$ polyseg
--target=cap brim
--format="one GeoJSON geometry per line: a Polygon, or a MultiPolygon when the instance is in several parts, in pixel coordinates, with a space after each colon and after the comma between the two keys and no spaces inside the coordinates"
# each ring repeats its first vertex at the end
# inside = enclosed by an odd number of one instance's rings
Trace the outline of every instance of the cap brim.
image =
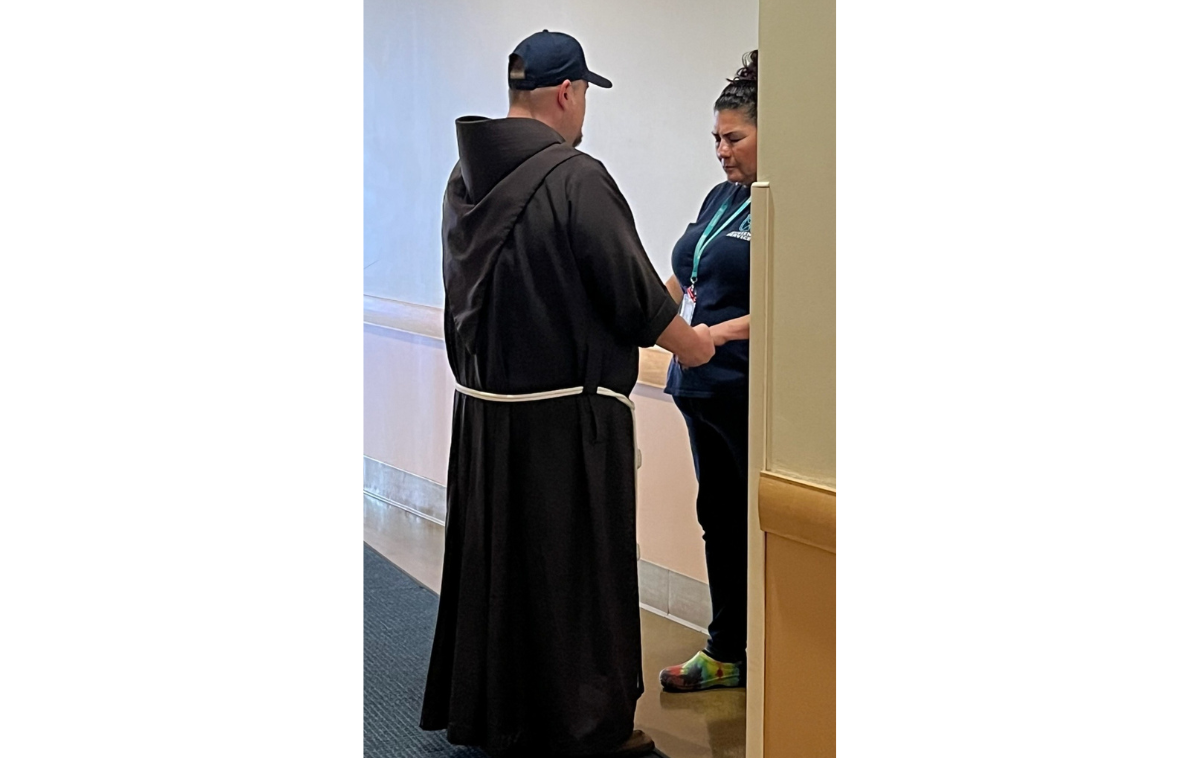
{"type": "Polygon", "coordinates": [[[590,84],[603,88],[610,88],[613,86],[611,81],[591,71],[587,71],[583,78],[590,84]]]}

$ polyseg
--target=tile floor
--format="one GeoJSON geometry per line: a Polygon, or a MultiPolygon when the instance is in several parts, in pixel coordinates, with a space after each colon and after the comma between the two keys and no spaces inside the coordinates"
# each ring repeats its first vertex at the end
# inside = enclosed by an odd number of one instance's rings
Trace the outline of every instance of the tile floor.
{"type": "MultiPolygon", "coordinates": [[[[705,644],[704,635],[653,613],[642,610],[643,666],[647,688],[638,705],[635,724],[652,736],[660,752],[670,758],[745,758],[745,690],[740,689],[681,694],[664,693],[658,683],[658,672],[662,667],[686,660],[705,644]]],[[[420,582],[437,592],[440,588],[441,563],[444,546],[444,532],[441,526],[397,507],[364,495],[364,541],[420,582]]]]}

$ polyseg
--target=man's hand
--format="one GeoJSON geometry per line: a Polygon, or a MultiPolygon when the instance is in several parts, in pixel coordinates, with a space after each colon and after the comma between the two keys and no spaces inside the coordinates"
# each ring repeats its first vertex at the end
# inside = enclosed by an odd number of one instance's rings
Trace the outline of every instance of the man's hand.
{"type": "Polygon", "coordinates": [[[715,347],[720,347],[729,341],[728,333],[726,325],[727,321],[710,327],[710,333],[715,347]]]}
{"type": "Polygon", "coordinates": [[[681,353],[677,356],[681,365],[688,368],[693,368],[709,362],[715,354],[715,345],[712,333],[708,326],[702,324],[691,327],[698,340],[694,348],[686,354],[681,353]]]}
{"type": "Polygon", "coordinates": [[[731,341],[749,339],[750,318],[748,315],[716,324],[711,327],[711,331],[714,344],[719,347],[731,341]]]}
{"type": "Polygon", "coordinates": [[[656,342],[659,346],[675,354],[681,365],[685,367],[693,367],[705,364],[712,358],[715,352],[715,346],[709,328],[704,325],[690,326],[677,315],[656,342]]]}

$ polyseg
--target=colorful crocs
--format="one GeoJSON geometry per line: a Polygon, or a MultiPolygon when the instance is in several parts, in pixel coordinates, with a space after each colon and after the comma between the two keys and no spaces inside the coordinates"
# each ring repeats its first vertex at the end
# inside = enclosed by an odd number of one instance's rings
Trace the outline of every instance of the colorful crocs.
{"type": "Polygon", "coordinates": [[[745,663],[724,663],[716,660],[701,651],[686,663],[666,668],[660,672],[660,683],[667,692],[686,692],[699,691],[719,687],[745,687],[745,663]]]}

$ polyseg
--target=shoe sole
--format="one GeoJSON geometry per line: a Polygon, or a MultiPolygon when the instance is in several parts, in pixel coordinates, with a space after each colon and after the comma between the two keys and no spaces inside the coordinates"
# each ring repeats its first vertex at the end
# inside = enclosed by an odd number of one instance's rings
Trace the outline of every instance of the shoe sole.
{"type": "Polygon", "coordinates": [[[660,680],[660,684],[665,692],[682,693],[703,691],[711,689],[722,688],[730,689],[737,688],[743,688],[745,685],[741,683],[736,678],[732,678],[690,687],[679,687],[665,683],[660,680]]]}

